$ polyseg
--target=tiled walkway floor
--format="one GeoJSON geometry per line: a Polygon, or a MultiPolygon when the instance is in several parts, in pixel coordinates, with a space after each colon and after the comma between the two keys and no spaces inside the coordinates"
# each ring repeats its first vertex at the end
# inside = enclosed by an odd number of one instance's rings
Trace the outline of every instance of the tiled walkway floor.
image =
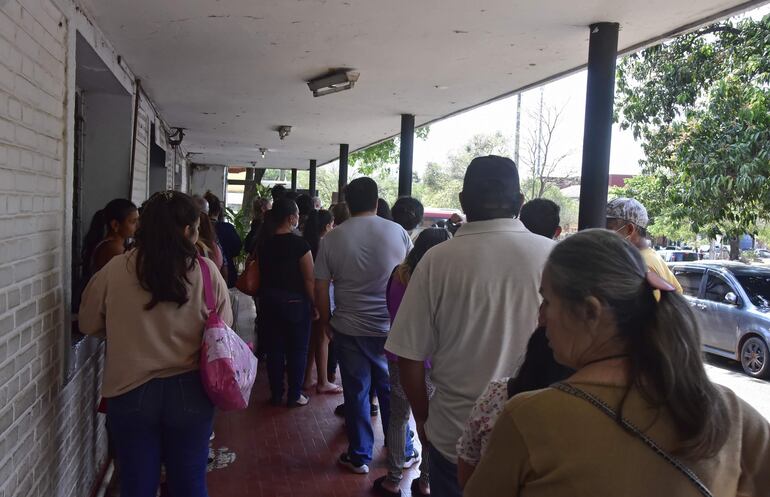
{"type": "MultiPolygon", "coordinates": [[[[215,422],[215,437],[212,444],[218,459],[208,477],[209,493],[212,497],[351,497],[375,495],[371,490],[373,481],[386,473],[382,430],[379,416],[373,419],[376,434],[374,461],[370,464],[371,472],[367,475],[355,475],[336,465],[336,459],[347,447],[343,419],[334,415],[334,408],[342,402],[342,395],[314,395],[307,406],[294,409],[270,406],[269,401],[269,390],[265,368],[261,365],[248,409],[240,412],[218,413],[215,422]],[[235,459],[228,464],[234,452],[235,459]]],[[[406,472],[402,484],[402,496],[411,496],[409,486],[418,473],[413,469],[406,472]]],[[[239,333],[247,339],[248,319],[244,315],[239,321],[239,333]]],[[[241,299],[241,313],[254,312],[248,306],[249,302],[241,299]]]]}

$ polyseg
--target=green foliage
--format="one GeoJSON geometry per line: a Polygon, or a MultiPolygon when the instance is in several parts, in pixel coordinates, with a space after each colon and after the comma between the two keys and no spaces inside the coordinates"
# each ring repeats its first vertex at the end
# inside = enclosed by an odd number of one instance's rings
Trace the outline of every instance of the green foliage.
{"type": "MultiPolygon", "coordinates": [[[[349,159],[350,165],[358,171],[361,175],[368,176],[372,175],[377,171],[383,171],[390,172],[391,167],[399,163],[400,153],[400,142],[399,138],[395,137],[350,154],[349,159]]],[[[419,139],[426,140],[429,134],[429,125],[415,129],[415,136],[419,139]]]]}
{"type": "Polygon", "coordinates": [[[670,42],[624,58],[618,69],[617,117],[622,128],[632,130],[636,138],[642,140],[646,158],[642,163],[645,172],[653,178],[648,185],[636,184],[635,188],[648,187],[647,207],[655,212],[655,230],[669,229],[682,235],[683,226],[692,233],[706,232],[711,236],[722,234],[732,237],[757,231],[759,222],[767,219],[770,211],[770,42],[770,15],[759,21],[723,22],[681,36],[670,42]]]}

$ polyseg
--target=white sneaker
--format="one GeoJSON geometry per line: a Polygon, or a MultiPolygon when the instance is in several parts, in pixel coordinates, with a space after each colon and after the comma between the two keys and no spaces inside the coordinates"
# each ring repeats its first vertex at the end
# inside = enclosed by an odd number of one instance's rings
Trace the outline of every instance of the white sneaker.
{"type": "Polygon", "coordinates": [[[352,472],[358,474],[369,474],[369,468],[366,464],[356,465],[351,461],[347,453],[342,453],[338,459],[338,463],[342,466],[346,467],[352,472]]]}
{"type": "Polygon", "coordinates": [[[309,403],[310,397],[304,394],[300,394],[297,400],[293,401],[288,404],[288,407],[300,407],[305,406],[309,403]]]}
{"type": "Polygon", "coordinates": [[[408,469],[414,466],[420,462],[420,457],[419,453],[415,450],[413,450],[412,454],[406,458],[403,467],[403,469],[408,469]]]}

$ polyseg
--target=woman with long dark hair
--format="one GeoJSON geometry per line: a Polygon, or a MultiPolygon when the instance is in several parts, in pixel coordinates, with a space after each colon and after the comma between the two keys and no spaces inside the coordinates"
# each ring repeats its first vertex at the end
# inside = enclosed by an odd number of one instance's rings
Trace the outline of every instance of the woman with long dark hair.
{"type": "Polygon", "coordinates": [[[83,270],[82,275],[84,283],[114,257],[125,252],[127,241],[134,237],[139,217],[138,210],[135,204],[126,199],[113,199],[105,207],[94,214],[88,231],[85,237],[81,257],[83,270]]]}
{"type": "Polygon", "coordinates": [[[177,192],[162,192],[154,195],[144,204],[135,249],[114,258],[92,278],[84,292],[79,314],[81,331],[88,334],[106,334],[106,359],[102,392],[107,401],[107,416],[121,471],[121,495],[136,497],[154,497],[158,489],[161,463],[165,464],[168,487],[173,496],[206,497],[206,466],[214,409],[202,387],[199,370],[199,357],[203,330],[208,315],[199,260],[209,265],[218,314],[229,325],[233,320],[227,286],[210,260],[199,257],[195,245],[198,238],[199,210],[190,196],[177,192]]]}
{"type": "Polygon", "coordinates": [[[648,270],[638,248],[607,230],[588,230],[569,237],[554,248],[545,267],[541,288],[547,339],[557,361],[577,372],[551,388],[516,395],[507,404],[494,427],[486,452],[464,490],[468,497],[609,495],[640,496],[664,495],[765,496],[770,485],[770,424],[730,390],[713,384],[705,372],[696,320],[686,300],[667,282],[648,270]]]}
{"type": "Polygon", "coordinates": [[[312,320],[315,314],[313,260],[309,244],[302,238],[294,234],[299,222],[299,213],[296,203],[287,197],[281,197],[275,201],[265,221],[258,243],[257,253],[260,270],[260,303],[267,340],[267,362],[272,404],[279,405],[283,400],[285,375],[288,383],[287,405],[292,408],[306,405],[310,400],[302,391],[312,320]]]}
{"type": "MultiPolygon", "coordinates": [[[[388,457],[387,458],[388,474],[376,480],[374,486],[377,492],[382,496],[400,495],[399,485],[403,474],[403,469],[411,467],[421,459],[414,448],[409,430],[409,421],[411,414],[410,404],[401,385],[398,364],[398,357],[386,351],[391,388],[389,425],[387,432],[388,457]]],[[[422,231],[415,241],[414,246],[407,256],[404,262],[394,269],[387,287],[386,301],[392,324],[411,278],[420,261],[429,249],[452,238],[447,230],[439,228],[431,228],[422,231]]],[[[424,449],[420,471],[420,477],[411,483],[412,495],[430,495],[428,453],[424,449]]],[[[426,363],[426,389],[431,396],[434,388],[429,378],[430,364],[426,363]]]]}
{"type": "Polygon", "coordinates": [[[220,245],[223,253],[226,267],[226,280],[230,288],[234,287],[238,276],[235,259],[240,255],[242,248],[242,242],[238,233],[234,226],[225,220],[225,208],[219,198],[208,190],[204,196],[209,205],[209,216],[213,225],[220,245]]]}
{"type": "MultiPolygon", "coordinates": [[[[328,352],[330,340],[320,327],[313,323],[309,351],[307,358],[303,390],[308,391],[315,386],[317,394],[337,394],[342,392],[342,388],[330,381],[328,377],[328,352]],[[313,366],[316,370],[317,382],[313,383],[313,366]]],[[[331,212],[324,210],[313,210],[309,214],[304,226],[303,237],[308,243],[314,260],[317,254],[321,239],[333,228],[334,222],[331,212]]]]}

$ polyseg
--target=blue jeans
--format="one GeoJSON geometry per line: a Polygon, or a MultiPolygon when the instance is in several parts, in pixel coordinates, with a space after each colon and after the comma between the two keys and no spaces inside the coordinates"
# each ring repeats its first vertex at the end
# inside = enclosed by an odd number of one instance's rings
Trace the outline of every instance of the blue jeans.
{"type": "Polygon", "coordinates": [[[154,379],[124,394],[107,400],[107,416],[121,474],[120,486],[122,497],[155,497],[159,486],[161,462],[165,465],[168,485],[172,496],[207,497],[206,476],[209,438],[212,431],[214,408],[203,389],[198,370],[171,377],[154,379]]]}
{"type": "MultiPolygon", "coordinates": [[[[335,353],[339,362],[344,392],[345,412],[345,427],[349,444],[348,455],[352,463],[357,465],[366,464],[372,461],[374,439],[369,392],[373,389],[378,398],[383,428],[386,438],[390,413],[390,390],[387,360],[384,354],[385,337],[366,337],[345,335],[337,332],[334,336],[335,353]]],[[[412,447],[407,446],[407,453],[411,453],[412,447]]]]}
{"type": "Polygon", "coordinates": [[[463,492],[460,488],[457,475],[457,465],[452,463],[448,460],[429,443],[428,449],[429,453],[430,479],[431,494],[443,497],[462,497],[463,492]]]}
{"type": "Polygon", "coordinates": [[[287,401],[293,402],[299,399],[305,374],[311,329],[310,301],[303,295],[276,289],[264,289],[260,295],[260,309],[263,314],[267,341],[267,365],[272,401],[277,404],[282,401],[284,390],[284,377],[286,372],[288,389],[287,401]]]}

